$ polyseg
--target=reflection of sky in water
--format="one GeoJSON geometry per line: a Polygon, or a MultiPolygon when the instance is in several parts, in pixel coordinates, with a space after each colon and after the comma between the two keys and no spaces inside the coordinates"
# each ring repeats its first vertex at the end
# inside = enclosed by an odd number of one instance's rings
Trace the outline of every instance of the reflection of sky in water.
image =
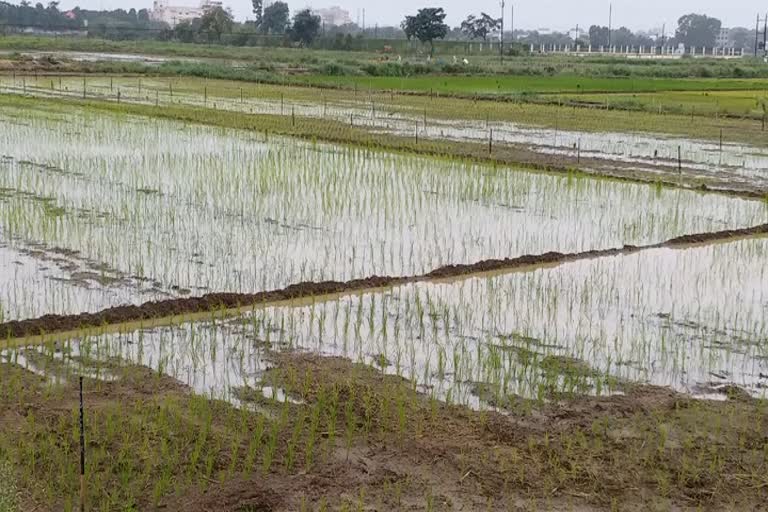
{"type": "Polygon", "coordinates": [[[0,297],[5,318],[33,317],[48,312],[80,312],[128,302],[141,302],[161,293],[198,295],[210,290],[251,292],[284,287],[297,281],[344,280],[375,275],[414,275],[445,265],[555,251],[570,252],[654,243],[685,234],[753,226],[768,221],[768,210],[759,202],[628,183],[521,172],[457,162],[313,144],[245,132],[150,119],[92,114],[61,106],[49,110],[4,108],[0,113],[5,126],[0,135],[0,154],[10,156],[0,160],[0,233],[6,248],[0,255],[0,267],[13,268],[17,253],[32,244],[78,252],[78,260],[104,264],[135,289],[120,289],[122,281],[99,287],[89,280],[91,291],[69,291],[70,284],[52,278],[33,260],[21,270],[0,273],[0,279],[13,279],[0,297]]]}
{"type": "MultiPolygon", "coordinates": [[[[124,101],[134,101],[152,104],[156,102],[181,102],[186,104],[253,113],[290,115],[331,119],[348,122],[352,114],[354,124],[367,126],[382,132],[413,136],[419,123],[419,137],[458,140],[488,140],[490,127],[495,141],[528,145],[532,150],[549,154],[574,156],[579,145],[584,157],[621,161],[635,164],[638,170],[655,173],[654,165],[676,166],[680,146],[685,169],[706,176],[718,176],[729,181],[731,185],[748,184],[764,187],[768,186],[768,149],[737,143],[724,143],[721,152],[719,143],[687,139],[679,136],[632,133],[601,132],[597,133],[536,127],[517,123],[496,121],[487,125],[485,120],[448,120],[428,118],[425,130],[422,111],[410,114],[394,113],[381,104],[378,108],[361,94],[359,99],[340,103],[326,103],[322,101],[293,101],[288,103],[273,99],[247,97],[242,101],[238,98],[204,98],[203,94],[175,93],[171,99],[167,81],[144,79],[141,96],[135,79],[121,84],[124,101]]],[[[89,81],[89,93],[95,97],[111,97],[115,95],[114,89],[110,92],[109,81],[97,78],[89,81]]],[[[27,90],[29,94],[60,95],[58,91],[52,93],[44,88],[33,89],[30,82],[27,90]]],[[[68,94],[76,96],[82,94],[82,83],[70,82],[71,90],[68,94]]],[[[18,79],[14,90],[8,81],[4,87],[9,91],[20,89],[21,83],[18,79]]]]}
{"type": "Polygon", "coordinates": [[[360,360],[413,380],[427,393],[476,406],[480,403],[472,393],[479,383],[488,383],[494,392],[534,397],[549,389],[606,393],[616,390],[606,385],[624,380],[672,387],[683,392],[698,393],[702,385],[734,383],[756,396],[764,396],[768,380],[768,276],[764,263],[768,247],[768,237],[682,249],[654,249],[626,255],[578,261],[532,271],[480,276],[448,282],[427,282],[310,305],[268,307],[234,319],[203,322],[88,338],[88,349],[93,358],[118,356],[169,374],[201,393],[232,399],[232,389],[245,386],[259,389],[269,361],[266,345],[276,349],[296,349],[360,360]],[[562,360],[579,371],[569,378],[562,360]]]}

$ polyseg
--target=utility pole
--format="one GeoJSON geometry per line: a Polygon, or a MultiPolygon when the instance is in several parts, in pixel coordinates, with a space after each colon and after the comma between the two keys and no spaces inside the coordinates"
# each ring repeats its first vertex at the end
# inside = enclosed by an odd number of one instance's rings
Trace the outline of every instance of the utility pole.
{"type": "Polygon", "coordinates": [[[505,0],[501,0],[500,3],[501,9],[500,32],[500,61],[503,65],[503,54],[504,32],[504,18],[505,0]]]}
{"type": "Polygon", "coordinates": [[[609,15],[608,36],[608,49],[609,53],[611,51],[612,33],[612,4],[613,3],[609,4],[609,15]]]}
{"type": "Polygon", "coordinates": [[[513,43],[515,41],[514,30],[514,4],[511,4],[511,16],[510,21],[511,39],[513,43]]]}
{"type": "Polygon", "coordinates": [[[766,48],[766,44],[768,43],[768,15],[767,13],[764,19],[764,32],[763,37],[764,35],[763,46],[763,52],[764,56],[768,54],[768,48],[766,48]]]}
{"type": "Polygon", "coordinates": [[[760,17],[758,13],[757,17],[755,35],[754,56],[755,57],[757,57],[758,52],[759,40],[759,29],[760,17]]]}

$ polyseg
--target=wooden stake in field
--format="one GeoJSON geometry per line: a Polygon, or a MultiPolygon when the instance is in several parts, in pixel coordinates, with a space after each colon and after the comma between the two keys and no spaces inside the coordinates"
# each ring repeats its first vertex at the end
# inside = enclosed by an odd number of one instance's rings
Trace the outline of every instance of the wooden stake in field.
{"type": "Polygon", "coordinates": [[[292,126],[296,127],[295,126],[295,108],[293,105],[292,107],[291,117],[292,121],[292,126]]]}
{"type": "Polygon", "coordinates": [[[493,131],[491,128],[489,131],[489,155],[492,154],[493,144],[493,131]]]}
{"type": "Polygon", "coordinates": [[[241,86],[240,91],[240,103],[242,104],[244,101],[243,89],[241,86]]]}
{"type": "Polygon", "coordinates": [[[678,168],[680,175],[682,172],[682,167],[681,150],[681,146],[678,146],[678,168]]]}
{"type": "Polygon", "coordinates": [[[84,415],[83,384],[83,377],[80,375],[79,382],[79,427],[80,433],[79,437],[80,445],[80,511],[84,512],[86,508],[86,493],[85,470],[85,438],[84,415]]]}
{"type": "Polygon", "coordinates": [[[83,77],[83,99],[86,99],[87,77],[83,77]]]}
{"type": "Polygon", "coordinates": [[[207,87],[208,86],[204,87],[204,106],[207,106],[207,87]]]}
{"type": "Polygon", "coordinates": [[[723,147],[723,130],[721,127],[720,131],[719,146],[719,150],[722,155],[723,147]]]}

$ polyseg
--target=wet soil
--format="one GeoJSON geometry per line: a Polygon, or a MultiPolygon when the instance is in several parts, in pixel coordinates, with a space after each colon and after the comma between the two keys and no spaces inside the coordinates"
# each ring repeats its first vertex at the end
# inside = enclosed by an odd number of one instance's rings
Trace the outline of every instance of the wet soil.
{"type": "MultiPolygon", "coordinates": [[[[539,510],[559,511],[732,510],[761,510],[768,497],[763,448],[768,438],[768,419],[764,404],[748,397],[717,402],[693,400],[667,389],[644,386],[628,388],[624,396],[555,398],[542,402],[520,400],[519,407],[505,412],[477,411],[437,402],[415,392],[408,381],[340,358],[285,352],[272,354],[275,383],[301,392],[303,402],[264,404],[271,412],[263,432],[276,432],[274,462],[266,472],[261,463],[268,444],[264,440],[253,471],[229,470],[233,453],[244,459],[261,414],[238,411],[223,402],[210,402],[206,408],[181,385],[141,367],[126,367],[120,380],[104,383],[86,379],[86,409],[89,420],[88,455],[93,456],[103,446],[120,455],[123,467],[152,472],[157,478],[166,470],[179,485],[156,498],[151,486],[135,494],[135,510],[284,512],[305,510],[432,511],[539,510]],[[202,454],[213,469],[189,466],[193,447],[173,441],[176,436],[194,445],[201,437],[209,439],[202,454]],[[176,462],[163,469],[151,458],[143,462],[144,450],[154,454],[165,445],[176,462]],[[306,459],[310,431],[317,432],[312,463],[306,459]],[[289,467],[286,461],[292,444],[296,449],[295,463],[289,467]],[[117,410],[122,421],[119,430],[113,422],[117,410]],[[338,413],[335,424],[329,413],[333,404],[338,413]]],[[[77,406],[76,384],[66,383],[54,389],[42,378],[11,365],[0,364],[0,377],[21,393],[0,393],[0,445],[8,449],[3,455],[20,464],[18,471],[23,510],[61,510],[72,484],[54,474],[40,482],[35,472],[24,473],[39,463],[24,457],[32,442],[41,442],[40,466],[57,453],[50,445],[72,454],[77,444],[72,422],[77,406]]],[[[134,482],[122,482],[112,459],[89,466],[89,497],[94,508],[110,494],[123,490],[134,482]]]]}
{"type": "Polygon", "coordinates": [[[20,338],[117,324],[170,317],[179,315],[232,309],[270,303],[345,293],[363,292],[371,289],[391,287],[415,282],[464,276],[489,272],[519,269],[566,263],[572,261],[634,253],[642,250],[667,247],[678,247],[690,244],[715,242],[768,234],[768,224],[749,228],[685,235],[661,243],[643,246],[631,246],[574,253],[550,252],[538,255],[526,255],[514,258],[484,260],[476,263],[443,266],[422,275],[393,277],[389,276],[375,276],[347,281],[306,282],[290,285],[282,289],[255,293],[212,293],[197,297],[179,298],[147,302],[140,305],[128,305],[113,307],[94,313],[85,313],[70,315],[46,315],[38,318],[0,323],[0,339],[20,338]]]}

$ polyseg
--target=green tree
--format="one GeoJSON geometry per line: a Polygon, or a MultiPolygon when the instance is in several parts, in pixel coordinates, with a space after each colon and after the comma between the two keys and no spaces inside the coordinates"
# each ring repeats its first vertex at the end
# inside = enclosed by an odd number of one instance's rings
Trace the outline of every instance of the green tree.
{"type": "Polygon", "coordinates": [[[590,45],[596,48],[603,47],[607,47],[610,39],[608,27],[602,26],[592,25],[589,30],[589,37],[590,45]]]}
{"type": "Polygon", "coordinates": [[[678,27],[676,33],[676,39],[687,46],[692,47],[714,47],[722,25],[721,20],[703,15],[693,13],[681,17],[678,21],[678,27]]]}
{"type": "Polygon", "coordinates": [[[732,28],[730,33],[729,42],[730,47],[737,49],[742,49],[750,47],[754,41],[754,31],[742,27],[732,28]]]}
{"type": "Polygon", "coordinates": [[[180,42],[189,43],[194,42],[199,30],[200,22],[199,18],[192,21],[184,21],[177,24],[172,30],[173,38],[180,42]]]}
{"type": "Polygon", "coordinates": [[[462,33],[463,33],[471,39],[476,39],[480,38],[487,42],[488,35],[499,29],[501,25],[501,20],[493,18],[485,13],[481,13],[480,18],[470,14],[462,23],[460,29],[462,33]]]}
{"type": "Polygon", "coordinates": [[[252,11],[255,17],[255,25],[260,26],[262,22],[263,14],[263,0],[252,0],[252,11]]]}
{"type": "Polygon", "coordinates": [[[416,16],[407,16],[401,24],[401,28],[404,32],[408,41],[409,41],[416,37],[416,31],[417,21],[416,16]]]}
{"type": "Polygon", "coordinates": [[[304,9],[296,14],[293,19],[293,23],[291,31],[291,38],[295,41],[301,42],[302,46],[307,46],[311,44],[317,36],[320,30],[321,24],[321,20],[320,16],[315,15],[308,9],[304,9]]]}
{"type": "Polygon", "coordinates": [[[261,26],[262,31],[269,34],[284,34],[289,27],[289,18],[290,14],[288,4],[280,1],[276,1],[264,9],[261,26]]]}
{"type": "Polygon", "coordinates": [[[430,56],[434,55],[434,39],[444,39],[450,29],[444,22],[446,14],[443,8],[424,8],[419,10],[415,16],[406,16],[401,26],[409,40],[414,36],[423,43],[430,43],[430,56]]]}
{"type": "Polygon", "coordinates": [[[221,41],[221,35],[226,32],[231,32],[234,22],[231,12],[219,6],[210,8],[206,11],[200,20],[200,32],[206,32],[210,35],[215,34],[217,41],[221,41]]]}

